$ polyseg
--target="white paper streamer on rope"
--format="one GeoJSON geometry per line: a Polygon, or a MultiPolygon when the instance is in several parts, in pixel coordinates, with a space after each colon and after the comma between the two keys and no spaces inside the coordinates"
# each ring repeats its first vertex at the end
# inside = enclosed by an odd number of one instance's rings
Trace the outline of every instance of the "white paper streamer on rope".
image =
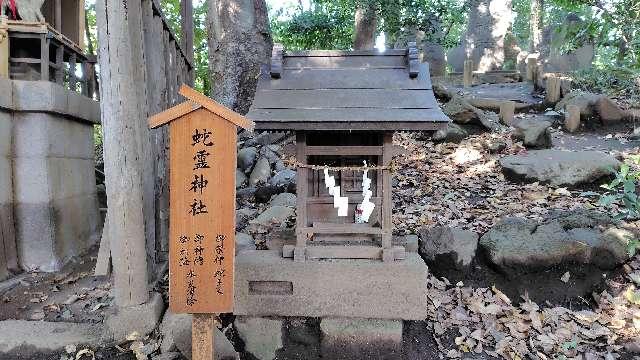
{"type": "Polygon", "coordinates": [[[363,172],[362,183],[362,191],[363,199],[362,203],[357,205],[356,212],[356,223],[367,223],[376,205],[369,200],[372,196],[372,192],[370,189],[371,184],[371,180],[368,176],[368,169],[366,169],[367,164],[366,161],[363,161],[365,168],[363,172]]]}
{"type": "Polygon", "coordinates": [[[338,217],[344,217],[348,215],[348,197],[344,197],[340,196],[340,186],[336,186],[335,176],[330,176],[328,172],[328,168],[324,169],[325,182],[325,186],[328,188],[329,194],[333,196],[334,200],[334,208],[338,209],[338,217]]]}

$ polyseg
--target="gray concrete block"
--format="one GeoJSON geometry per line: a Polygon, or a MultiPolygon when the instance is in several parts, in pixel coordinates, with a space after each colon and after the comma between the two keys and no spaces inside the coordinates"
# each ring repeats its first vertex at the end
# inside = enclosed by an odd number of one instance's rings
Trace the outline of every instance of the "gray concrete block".
{"type": "MultiPolygon", "coordinates": [[[[51,199],[57,200],[80,196],[88,196],[96,194],[95,176],[94,163],[93,159],[84,159],[68,158],[48,157],[47,163],[49,174],[49,190],[51,199]]],[[[17,158],[18,161],[22,159],[17,158]]]]}
{"type": "Polygon", "coordinates": [[[406,259],[401,261],[385,262],[377,260],[349,260],[315,261],[295,262],[291,259],[284,259],[279,251],[255,251],[245,250],[236,256],[235,295],[235,314],[255,316],[351,317],[389,319],[422,320],[426,319],[426,281],[428,269],[423,260],[415,253],[406,253],[406,259]]]}
{"type": "Polygon", "coordinates": [[[238,316],[235,320],[234,325],[240,337],[245,342],[245,351],[251,354],[259,360],[270,360],[275,358],[276,351],[283,347],[282,335],[284,320],[277,318],[267,318],[238,316]]]}
{"type": "Polygon", "coordinates": [[[48,169],[48,162],[47,158],[41,157],[18,157],[13,159],[13,177],[14,201],[19,204],[41,204],[50,202],[52,198],[49,186],[50,183],[48,169]]]}
{"type": "Polygon", "coordinates": [[[165,309],[165,305],[161,294],[157,293],[153,293],[147,303],[135,306],[116,308],[112,313],[106,314],[104,322],[105,328],[105,337],[119,343],[125,340],[127,336],[134,332],[138,332],[141,336],[145,336],[153,331],[157,326],[162,316],[165,309]]]}
{"type": "Polygon", "coordinates": [[[18,253],[20,267],[25,270],[37,270],[50,272],[59,270],[62,266],[62,260],[55,253],[54,230],[52,221],[53,217],[53,211],[48,203],[40,203],[34,204],[18,202],[14,204],[14,218],[16,229],[16,242],[18,253]]]}
{"type": "Polygon", "coordinates": [[[0,157],[12,155],[12,114],[6,111],[0,110],[0,157]]]}
{"type": "MultiPolygon", "coordinates": [[[[84,195],[70,198],[55,200],[52,203],[54,227],[53,231],[55,256],[59,258],[61,263],[66,263],[74,257],[82,255],[92,246],[98,242],[99,236],[98,225],[99,219],[98,202],[95,195],[84,195]]],[[[20,239],[24,241],[27,239],[20,239]]]]}
{"type": "Polygon", "coordinates": [[[94,124],[100,124],[101,122],[99,102],[96,101],[78,93],[72,92],[68,92],[68,114],[78,119],[94,124]]]}
{"type": "Polygon", "coordinates": [[[54,83],[43,81],[32,81],[12,80],[13,90],[13,108],[17,111],[41,111],[52,112],[61,114],[65,114],[68,107],[68,99],[67,94],[69,91],[54,83]]]}
{"type": "Polygon", "coordinates": [[[4,78],[0,78],[0,108],[9,109],[13,107],[13,93],[12,80],[4,78]]]}
{"type": "Polygon", "coordinates": [[[321,352],[323,358],[334,359],[401,359],[402,355],[401,349],[402,345],[402,321],[398,320],[330,318],[321,319],[320,327],[322,335],[321,352]]]}
{"type": "Polygon", "coordinates": [[[12,164],[10,158],[2,156],[0,156],[0,205],[5,204],[12,203],[13,199],[12,168],[12,164]]]}
{"type": "Polygon", "coordinates": [[[97,347],[103,344],[102,331],[102,326],[98,324],[55,322],[32,321],[18,320],[5,320],[0,322],[0,354],[4,354],[0,358],[10,357],[11,354],[18,353],[25,358],[30,355],[36,352],[50,353],[53,352],[64,351],[65,346],[70,345],[74,345],[80,348],[84,346],[91,348],[97,347]]]}

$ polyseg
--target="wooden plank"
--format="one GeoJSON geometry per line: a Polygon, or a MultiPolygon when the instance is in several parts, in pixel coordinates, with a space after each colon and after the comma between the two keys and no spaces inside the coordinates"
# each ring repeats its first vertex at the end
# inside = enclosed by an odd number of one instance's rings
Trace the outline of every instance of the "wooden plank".
{"type": "Polygon", "coordinates": [[[294,70],[283,70],[281,79],[262,78],[258,85],[257,90],[276,89],[359,89],[426,89],[431,89],[432,85],[428,73],[428,65],[422,62],[420,74],[415,79],[410,78],[407,70],[385,69],[316,69],[294,70]]]}
{"type": "Polygon", "coordinates": [[[353,156],[351,155],[363,156],[382,155],[382,147],[376,146],[307,146],[306,151],[307,155],[330,155],[353,156]]]}
{"type": "Polygon", "coordinates": [[[37,64],[41,64],[43,63],[41,59],[39,58],[35,58],[17,57],[10,57],[9,60],[12,63],[18,63],[37,64]]]}
{"type": "Polygon", "coordinates": [[[386,49],[385,51],[371,50],[315,50],[293,51],[287,52],[287,57],[295,57],[299,56],[310,57],[329,57],[360,56],[385,57],[390,56],[405,56],[406,50],[404,49],[386,49]]]}
{"type": "Polygon", "coordinates": [[[256,123],[256,130],[283,131],[343,131],[361,131],[365,130],[378,131],[386,130],[395,131],[434,131],[446,129],[448,121],[436,122],[329,122],[310,122],[300,121],[280,122],[261,121],[256,123]]]}
{"type": "Polygon", "coordinates": [[[253,109],[264,108],[274,109],[291,108],[299,109],[338,108],[386,108],[393,109],[416,108],[439,108],[438,104],[431,90],[404,90],[382,89],[309,89],[305,90],[265,90],[257,91],[252,107],[253,109]]]}
{"type": "Polygon", "coordinates": [[[235,245],[235,180],[236,158],[236,126],[205,109],[199,109],[170,124],[170,205],[170,248],[169,252],[170,294],[170,308],[175,313],[212,313],[231,312],[233,308],[233,277],[235,245]]]}
{"type": "MultiPolygon", "coordinates": [[[[307,179],[309,173],[307,168],[301,167],[297,167],[297,186],[296,191],[297,195],[296,202],[296,210],[297,214],[296,219],[296,246],[299,255],[293,260],[300,261],[304,261],[304,249],[306,246],[307,234],[302,230],[308,226],[307,212],[308,188],[308,183],[307,179]]],[[[296,132],[296,160],[302,164],[307,164],[307,151],[306,153],[307,142],[306,133],[302,132],[296,132]]]]}
{"type": "Polygon", "coordinates": [[[95,276],[109,276],[111,271],[111,254],[109,237],[108,235],[109,223],[108,214],[105,218],[99,249],[94,273],[95,276]]]}
{"type": "Polygon", "coordinates": [[[182,85],[179,92],[180,94],[210,110],[212,112],[232,123],[251,132],[254,128],[255,124],[250,120],[239,114],[227,108],[208,97],[185,85],[182,85]]]}
{"type": "Polygon", "coordinates": [[[193,5],[192,0],[180,0],[181,10],[181,32],[182,48],[186,53],[185,55],[188,61],[191,63],[193,62],[193,56],[194,26],[193,5]]]}
{"type": "Polygon", "coordinates": [[[200,109],[201,105],[198,104],[189,100],[174,106],[162,112],[149,117],[148,122],[148,126],[151,128],[157,128],[163,125],[181,117],[193,111],[200,109]]]}
{"type": "Polygon", "coordinates": [[[214,314],[194,314],[192,322],[192,360],[211,360],[215,359],[214,354],[214,314]]]}
{"type": "Polygon", "coordinates": [[[448,122],[449,120],[440,109],[432,109],[428,108],[420,109],[404,109],[352,108],[327,108],[323,109],[252,109],[246,116],[257,123],[262,121],[277,122],[293,122],[297,121],[316,122],[423,122],[448,122]]]}
{"type": "Polygon", "coordinates": [[[391,68],[402,69],[406,68],[406,59],[404,55],[392,56],[375,56],[357,55],[333,57],[322,57],[292,56],[288,55],[284,57],[284,69],[293,69],[310,68],[321,69],[344,68],[391,68]]]}

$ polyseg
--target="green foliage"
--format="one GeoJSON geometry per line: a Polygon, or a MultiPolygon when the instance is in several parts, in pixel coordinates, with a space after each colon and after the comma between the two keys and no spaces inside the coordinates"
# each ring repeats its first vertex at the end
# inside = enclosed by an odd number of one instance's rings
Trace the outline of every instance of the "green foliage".
{"type": "Polygon", "coordinates": [[[354,7],[348,6],[350,1],[330,1],[314,0],[312,9],[304,10],[299,7],[281,8],[274,11],[270,14],[270,25],[274,42],[281,43],[289,50],[318,49],[351,49],[353,33],[354,7]]]}
{"type": "Polygon", "coordinates": [[[573,87],[587,91],[598,93],[603,93],[611,97],[623,97],[627,99],[631,105],[640,106],[640,70],[614,66],[598,66],[588,69],[577,71],[570,74],[573,80],[573,87]]]}
{"type": "Polygon", "coordinates": [[[630,163],[626,162],[622,164],[619,170],[616,174],[615,179],[608,184],[600,186],[608,191],[600,197],[599,205],[606,207],[611,208],[613,204],[619,205],[619,211],[613,218],[617,220],[628,219],[636,219],[640,217],[640,200],[636,191],[640,183],[640,171],[633,169],[633,164],[637,168],[640,164],[640,155],[630,157],[630,163]]]}

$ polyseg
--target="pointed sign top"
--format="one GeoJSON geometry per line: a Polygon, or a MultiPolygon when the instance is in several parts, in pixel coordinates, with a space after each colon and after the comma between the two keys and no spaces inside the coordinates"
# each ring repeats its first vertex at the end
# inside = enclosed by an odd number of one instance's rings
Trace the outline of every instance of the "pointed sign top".
{"type": "Polygon", "coordinates": [[[182,85],[180,89],[179,93],[188,99],[188,100],[153,116],[148,119],[148,124],[150,128],[156,128],[179,118],[191,112],[203,107],[209,111],[240,127],[252,132],[255,126],[254,122],[220,104],[186,85],[182,85]]]}

